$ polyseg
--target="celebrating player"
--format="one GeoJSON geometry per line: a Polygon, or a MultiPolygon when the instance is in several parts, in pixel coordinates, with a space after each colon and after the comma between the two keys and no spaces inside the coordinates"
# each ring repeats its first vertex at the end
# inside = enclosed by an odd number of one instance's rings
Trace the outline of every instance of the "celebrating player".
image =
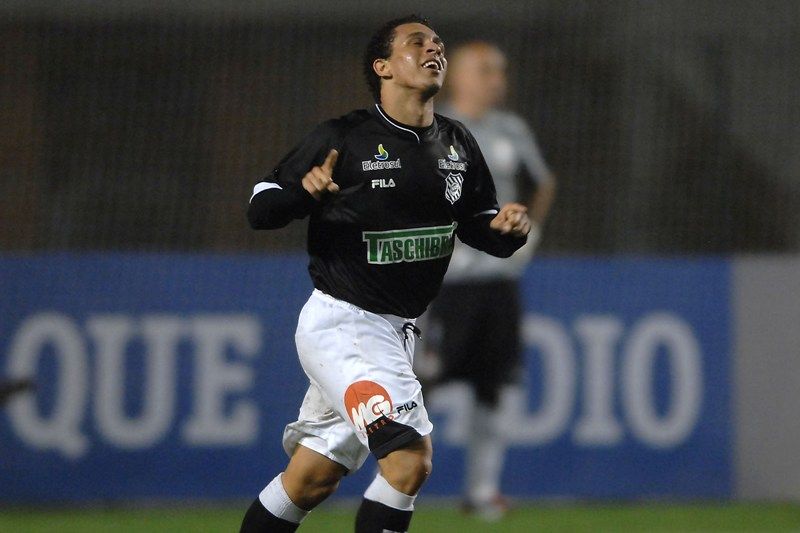
{"type": "Polygon", "coordinates": [[[447,65],[442,40],[424,18],[412,16],[387,22],[371,39],[364,58],[365,75],[377,104],[322,124],[281,161],[271,175],[255,186],[247,216],[254,229],[282,228],[292,220],[311,216],[308,233],[309,270],[315,289],[300,314],[295,338],[300,362],[310,381],[297,421],[286,426],[282,443],[290,458],[287,468],[265,487],[245,514],[241,532],[294,532],[307,513],[335,491],[342,476],[359,468],[371,452],[378,459],[379,473],[367,489],[357,514],[355,532],[407,531],[417,493],[431,471],[430,424],[418,381],[412,370],[412,355],[419,330],[414,322],[438,292],[457,236],[465,243],[496,256],[508,257],[525,243],[531,225],[524,206],[513,202],[498,209],[492,179],[474,137],[460,124],[433,113],[433,99],[444,82],[447,65]]]}
{"type": "Polygon", "coordinates": [[[448,86],[450,99],[440,112],[464,123],[475,136],[484,153],[501,201],[522,201],[529,206],[533,228],[526,244],[511,260],[500,260],[464,246],[456,247],[440,294],[431,307],[429,323],[435,334],[427,336],[428,346],[424,353],[437,355],[441,374],[435,378],[439,381],[466,381],[470,386],[475,400],[462,403],[472,406],[466,453],[465,508],[490,519],[499,518],[505,511],[507,505],[500,491],[500,480],[505,448],[502,426],[501,390],[519,379],[520,361],[518,279],[538,240],[540,225],[544,223],[555,194],[555,179],[543,160],[532,134],[520,117],[495,108],[504,100],[506,89],[506,60],[502,52],[492,44],[477,41],[464,44],[453,51],[448,86]]]}

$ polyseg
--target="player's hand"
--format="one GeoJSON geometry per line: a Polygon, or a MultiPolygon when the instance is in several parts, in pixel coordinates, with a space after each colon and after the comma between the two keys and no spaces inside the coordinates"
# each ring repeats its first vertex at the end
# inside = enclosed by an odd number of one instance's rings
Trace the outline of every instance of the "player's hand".
{"type": "Polygon", "coordinates": [[[313,167],[303,178],[302,183],[303,188],[317,200],[321,200],[324,194],[331,193],[335,194],[339,192],[339,187],[333,180],[333,171],[339,155],[337,150],[331,149],[322,165],[313,167]]]}
{"type": "Polygon", "coordinates": [[[503,206],[495,217],[490,223],[490,226],[493,230],[498,231],[502,234],[509,234],[519,237],[527,235],[531,227],[531,222],[527,214],[527,209],[524,205],[517,203],[510,203],[503,206]]]}

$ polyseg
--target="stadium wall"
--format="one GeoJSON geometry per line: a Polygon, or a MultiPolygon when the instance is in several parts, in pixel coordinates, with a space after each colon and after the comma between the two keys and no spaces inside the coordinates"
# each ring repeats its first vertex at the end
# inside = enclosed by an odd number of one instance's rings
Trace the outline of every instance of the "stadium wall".
{"type": "Polygon", "coordinates": [[[0,249],[8,251],[300,251],[305,241],[305,226],[296,222],[279,232],[254,233],[242,220],[253,185],[320,122],[372,103],[361,73],[362,52],[373,30],[390,18],[419,10],[429,15],[449,47],[474,38],[493,40],[509,55],[509,110],[519,113],[534,130],[546,160],[558,178],[558,195],[542,246],[545,253],[632,254],[718,254],[800,252],[800,98],[800,53],[800,11],[795,0],[702,2],[686,0],[628,0],[602,1],[529,0],[415,2],[350,0],[331,2],[195,0],[144,1],[140,0],[6,0],[0,4],[0,164],[0,249]]]}
{"type": "MultiPolygon", "coordinates": [[[[311,288],[303,256],[120,254],[41,254],[0,257],[0,378],[34,377],[38,391],[17,396],[0,413],[0,501],[8,503],[251,497],[286,461],[279,442],[284,424],[294,418],[306,384],[294,352],[293,335],[296,317],[311,288]]],[[[513,402],[507,430],[512,447],[505,474],[510,494],[523,497],[648,498],[800,498],[800,471],[794,458],[800,439],[797,423],[797,329],[800,277],[797,258],[677,259],[643,258],[542,258],[530,266],[524,279],[527,394],[513,402]]],[[[464,411],[457,390],[442,390],[427,403],[437,428],[436,469],[426,489],[427,494],[453,495],[462,478],[464,411]]],[[[342,484],[342,495],[359,495],[374,471],[369,464],[342,484]]]]}
{"type": "Polygon", "coordinates": [[[751,256],[734,261],[733,284],[736,341],[735,346],[735,426],[737,430],[735,445],[736,494],[747,499],[800,500],[800,460],[797,452],[800,448],[800,329],[800,256],[751,256]]]}

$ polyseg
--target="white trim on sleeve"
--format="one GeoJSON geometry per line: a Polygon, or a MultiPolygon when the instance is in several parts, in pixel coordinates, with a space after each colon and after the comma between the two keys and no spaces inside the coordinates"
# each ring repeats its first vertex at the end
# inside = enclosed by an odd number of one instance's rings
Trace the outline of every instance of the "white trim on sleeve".
{"type": "Polygon", "coordinates": [[[253,192],[251,196],[249,201],[251,202],[255,195],[265,190],[272,189],[278,189],[282,190],[282,187],[276,183],[272,182],[258,182],[254,187],[253,192]]]}

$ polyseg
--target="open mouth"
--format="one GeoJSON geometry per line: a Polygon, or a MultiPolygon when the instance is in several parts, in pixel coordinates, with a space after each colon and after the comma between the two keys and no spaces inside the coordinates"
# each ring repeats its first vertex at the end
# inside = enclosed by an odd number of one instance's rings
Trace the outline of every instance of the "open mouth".
{"type": "Polygon", "coordinates": [[[439,73],[442,69],[442,65],[438,60],[432,59],[424,62],[422,65],[423,68],[433,70],[439,73]]]}

